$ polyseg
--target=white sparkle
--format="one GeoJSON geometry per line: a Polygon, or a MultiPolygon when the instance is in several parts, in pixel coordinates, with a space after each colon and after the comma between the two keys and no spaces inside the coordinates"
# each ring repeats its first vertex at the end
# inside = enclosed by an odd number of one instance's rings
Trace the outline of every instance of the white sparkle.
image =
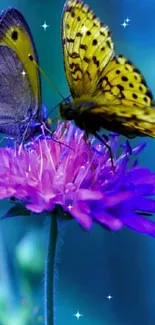
{"type": "Polygon", "coordinates": [[[40,26],[44,29],[45,32],[47,28],[51,26],[47,25],[46,20],[43,25],[40,26]]]}
{"type": "Polygon", "coordinates": [[[125,27],[129,25],[124,21],[124,23],[120,25],[123,26],[125,28],[127,28],[125,27]]]}
{"type": "Polygon", "coordinates": [[[26,74],[27,73],[23,70],[21,73],[23,76],[23,78],[26,74]]]}
{"type": "Polygon", "coordinates": [[[82,26],[81,31],[83,33],[87,33],[85,32],[89,29],[85,26],[86,25],[82,26]]]}
{"type": "Polygon", "coordinates": [[[127,22],[127,24],[131,21],[128,17],[125,21],[127,22]]]}
{"type": "Polygon", "coordinates": [[[113,298],[110,294],[106,297],[106,298],[110,300],[113,298]]]}
{"type": "Polygon", "coordinates": [[[79,321],[79,318],[83,316],[83,315],[78,312],[80,311],[77,311],[76,314],[72,315],[75,316],[79,321]]]}

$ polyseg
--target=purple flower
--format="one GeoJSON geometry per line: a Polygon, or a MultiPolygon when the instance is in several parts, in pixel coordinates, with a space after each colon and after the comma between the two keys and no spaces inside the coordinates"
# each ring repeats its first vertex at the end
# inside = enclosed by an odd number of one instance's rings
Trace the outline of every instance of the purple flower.
{"type": "Polygon", "coordinates": [[[0,199],[9,198],[13,197],[23,203],[27,209],[37,213],[45,211],[51,211],[60,205],[65,213],[67,213],[77,220],[84,228],[89,229],[94,221],[97,222],[111,230],[119,230],[125,225],[139,232],[155,236],[155,223],[147,218],[146,216],[155,212],[155,201],[152,197],[155,193],[155,173],[153,173],[146,168],[137,167],[135,160],[130,168],[132,157],[138,154],[144,146],[142,145],[132,150],[131,149],[128,142],[124,145],[118,157],[117,151],[119,148],[119,136],[115,134],[109,135],[109,143],[113,153],[115,169],[115,174],[113,171],[107,148],[101,143],[97,142],[92,136],[91,141],[91,149],[85,141],[84,135],[82,131],[76,128],[69,122],[63,134],[64,124],[59,122],[54,137],[62,140],[60,144],[45,136],[36,138],[33,142],[20,148],[16,146],[13,148],[0,148],[0,199]]]}

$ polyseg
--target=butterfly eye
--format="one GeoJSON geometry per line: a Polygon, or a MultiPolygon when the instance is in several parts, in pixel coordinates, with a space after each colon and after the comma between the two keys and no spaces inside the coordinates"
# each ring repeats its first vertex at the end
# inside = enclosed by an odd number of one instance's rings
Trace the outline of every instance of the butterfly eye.
{"type": "Polygon", "coordinates": [[[75,117],[75,112],[72,106],[71,107],[71,103],[65,104],[60,103],[59,107],[60,111],[60,113],[61,117],[67,120],[73,120],[75,117]]]}
{"type": "Polygon", "coordinates": [[[75,119],[75,111],[71,108],[67,108],[65,114],[65,116],[67,120],[71,120],[75,119]]]}

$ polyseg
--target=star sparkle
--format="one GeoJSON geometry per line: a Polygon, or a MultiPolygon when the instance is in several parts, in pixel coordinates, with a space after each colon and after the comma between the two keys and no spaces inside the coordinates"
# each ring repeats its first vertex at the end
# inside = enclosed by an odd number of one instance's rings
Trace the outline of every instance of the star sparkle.
{"type": "Polygon", "coordinates": [[[44,29],[45,32],[47,28],[51,26],[47,25],[46,20],[43,25],[40,26],[44,29]]]}
{"type": "Polygon", "coordinates": [[[26,74],[27,73],[23,70],[21,73],[23,76],[23,78],[26,74]]]}
{"type": "Polygon", "coordinates": [[[72,315],[77,318],[78,321],[80,317],[84,316],[82,313],[81,315],[79,311],[77,311],[76,314],[72,315]]]}
{"type": "Polygon", "coordinates": [[[132,21],[127,17],[121,25],[121,27],[122,25],[125,29],[127,25],[128,26],[130,21],[132,21]]]}
{"type": "Polygon", "coordinates": [[[88,29],[84,24],[81,29],[81,32],[85,34],[87,31],[88,29]]]}
{"type": "Polygon", "coordinates": [[[131,20],[128,18],[125,19],[125,20],[127,23],[128,24],[131,20]]]}
{"type": "Polygon", "coordinates": [[[109,294],[106,298],[109,300],[111,300],[113,297],[109,294]]]}
{"type": "Polygon", "coordinates": [[[129,24],[124,21],[125,22],[120,25],[123,26],[125,28],[127,27],[125,26],[129,26],[127,25],[129,24]]]}

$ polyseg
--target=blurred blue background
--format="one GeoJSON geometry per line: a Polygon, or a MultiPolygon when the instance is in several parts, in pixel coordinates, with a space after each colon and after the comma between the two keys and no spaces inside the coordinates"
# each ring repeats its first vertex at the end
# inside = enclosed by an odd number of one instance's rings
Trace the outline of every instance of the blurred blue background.
{"type": "MultiPolygon", "coordinates": [[[[76,222],[70,221],[66,225],[63,237],[64,242],[60,249],[57,268],[58,274],[56,286],[56,325],[73,325],[78,324],[85,325],[155,325],[155,239],[125,229],[117,233],[109,233],[95,225],[89,233],[83,232],[76,222]],[[73,316],[78,311],[84,315],[78,320],[73,316]],[[110,294],[114,298],[110,300],[106,297],[110,294]]],[[[47,241],[47,232],[48,224],[45,225],[44,216],[26,217],[2,220],[0,224],[0,325],[30,325],[43,324],[43,306],[44,263],[47,241]]],[[[88,0],[87,2],[104,23],[108,24],[112,32],[117,54],[124,54],[142,71],[155,96],[155,4],[154,0],[104,0],[88,0]],[[121,25],[127,17],[131,20],[126,28],[121,25]]],[[[10,6],[16,6],[24,15],[31,29],[37,48],[41,66],[64,96],[68,96],[69,92],[64,74],[60,35],[62,11],[64,0],[0,0],[0,11],[10,6]],[[41,25],[45,22],[50,26],[45,32],[41,25]]],[[[140,157],[139,163],[146,166],[155,172],[154,140],[147,139],[148,145],[140,157]]],[[[43,101],[50,110],[61,100],[50,88],[47,82],[42,78],[43,94],[43,101]]],[[[1,216],[9,208],[10,202],[0,202],[0,212],[1,216]]],[[[131,144],[139,143],[141,139],[135,139],[131,144]]]]}

